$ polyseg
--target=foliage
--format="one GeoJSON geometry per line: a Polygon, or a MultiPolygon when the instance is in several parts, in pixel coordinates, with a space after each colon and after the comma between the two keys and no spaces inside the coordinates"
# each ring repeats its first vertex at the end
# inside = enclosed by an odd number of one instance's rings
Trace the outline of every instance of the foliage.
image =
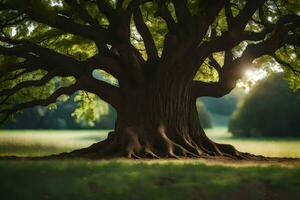
{"type": "MultiPolygon", "coordinates": [[[[242,56],[247,47],[258,43],[264,46],[270,38],[271,43],[275,43],[280,26],[292,29],[285,33],[285,37],[299,35],[299,28],[297,24],[299,19],[299,1],[289,0],[268,1],[254,11],[249,10],[242,10],[249,4],[251,9],[251,2],[240,0],[223,1],[229,3],[229,10],[225,4],[214,12],[217,5],[200,0],[187,0],[187,8],[192,17],[182,23],[181,14],[185,12],[176,12],[176,7],[180,1],[139,1],[135,9],[128,8],[133,1],[118,1],[114,0],[100,1],[104,4],[98,4],[94,1],[81,0],[77,1],[47,0],[40,1],[32,0],[19,1],[15,0],[0,0],[1,38],[0,43],[1,49],[0,62],[0,91],[7,90],[30,80],[38,81],[44,78],[51,69],[58,69],[58,74],[50,74],[51,78],[37,86],[31,85],[12,92],[14,94],[0,95],[1,111],[3,120],[4,119],[22,108],[15,109],[16,105],[25,104],[32,101],[36,104],[48,104],[47,99],[62,87],[70,87],[78,82],[82,83],[81,78],[90,72],[87,68],[91,67],[96,69],[106,67],[106,63],[96,67],[94,63],[90,64],[91,59],[101,55],[117,61],[121,60],[123,68],[135,66],[130,58],[141,54],[144,60],[140,66],[144,67],[155,63],[159,66],[164,64],[163,52],[169,40],[169,36],[176,35],[175,41],[177,46],[192,43],[191,45],[196,52],[202,52],[201,47],[224,38],[226,42],[220,43],[222,46],[213,51],[199,63],[195,61],[196,65],[194,74],[188,75],[197,82],[216,83],[221,82],[224,90],[233,89],[232,84],[243,76],[239,70],[232,75],[232,81],[224,77],[230,67],[224,61],[226,56],[232,60],[232,66],[239,57],[249,59],[249,55],[242,56]],[[159,59],[153,60],[149,57],[146,46],[147,41],[132,16],[140,9],[141,17],[154,42],[152,50],[157,49],[159,59]],[[128,22],[129,34],[124,33],[128,38],[130,52],[126,49],[121,57],[124,39],[118,30],[125,30],[123,24],[125,10],[131,12],[128,22]],[[12,64],[21,65],[33,57],[42,58],[42,63],[37,63],[38,67],[33,69],[24,68],[13,70],[12,64]],[[24,42],[33,45],[35,50],[25,48],[26,53],[7,53],[6,50],[13,50],[20,46],[25,46],[24,42]],[[236,38],[245,33],[257,34],[262,33],[259,39],[245,38],[235,43],[236,38]],[[240,27],[233,27],[233,21],[239,25],[244,20],[237,18],[241,14],[250,12],[246,23],[240,27]],[[289,22],[280,24],[281,17],[291,16],[296,17],[289,22]],[[174,22],[177,30],[172,30],[166,12],[174,22]],[[111,9],[117,12],[113,18],[106,11],[111,9]],[[134,48],[135,55],[130,57],[125,53],[132,53],[131,44],[134,48]]],[[[247,61],[247,65],[254,60],[254,65],[249,68],[267,68],[275,63],[284,69],[285,77],[290,83],[290,87],[295,90],[300,87],[300,78],[294,72],[299,70],[299,46],[284,41],[281,45],[268,52],[258,53],[257,57],[247,61]],[[267,58],[259,60],[261,55],[270,54],[267,58]]],[[[79,107],[73,114],[77,121],[86,121],[91,125],[101,118],[101,112],[107,111],[98,99],[106,92],[102,91],[96,94],[89,94],[82,92],[78,92],[75,98],[78,102],[79,107]]],[[[237,64],[241,71],[248,67],[242,62],[237,64]]],[[[153,75],[147,70],[141,70],[149,76],[153,75]]],[[[107,72],[107,77],[113,80],[112,75],[107,72]]],[[[51,99],[51,108],[56,101],[51,99]]],[[[114,80],[114,86],[118,86],[118,82],[114,80]]],[[[129,75],[132,79],[137,73],[129,75]]],[[[201,55],[192,55],[196,58],[201,55]]]]}
{"type": "MultiPolygon", "coordinates": [[[[79,97],[82,97],[78,94],[70,97],[67,101],[58,103],[56,108],[50,110],[46,107],[37,107],[24,110],[22,113],[15,115],[15,121],[3,124],[2,128],[5,129],[113,129],[116,118],[116,112],[111,106],[100,100],[90,101],[80,101],[79,97]],[[82,103],[85,105],[78,105],[82,103]]],[[[84,93],[80,95],[89,95],[84,93]]],[[[94,95],[93,98],[97,98],[94,95]]]]}
{"type": "Polygon", "coordinates": [[[237,100],[238,102],[238,97],[235,95],[230,94],[219,99],[206,97],[201,98],[201,99],[204,103],[207,109],[210,113],[216,114],[229,116],[233,113],[236,108],[237,100]]]}
{"type": "Polygon", "coordinates": [[[235,113],[229,125],[229,130],[236,136],[268,136],[285,137],[289,136],[298,137],[300,136],[300,126],[299,122],[300,114],[300,91],[294,92],[288,87],[288,83],[283,80],[283,73],[275,74],[265,80],[262,80],[249,94],[240,105],[238,109],[235,113]]]}
{"type": "Polygon", "coordinates": [[[198,116],[200,120],[200,122],[203,128],[212,128],[212,124],[211,119],[204,104],[201,100],[197,100],[196,105],[198,113],[198,116]]]}
{"type": "Polygon", "coordinates": [[[95,125],[95,121],[99,121],[102,115],[108,112],[108,105],[99,99],[96,95],[85,92],[80,92],[74,99],[77,103],[79,107],[72,114],[75,118],[77,122],[81,122],[83,121],[88,123],[88,125],[93,126],[95,125]],[[87,102],[86,98],[87,99],[89,100],[87,102]]]}

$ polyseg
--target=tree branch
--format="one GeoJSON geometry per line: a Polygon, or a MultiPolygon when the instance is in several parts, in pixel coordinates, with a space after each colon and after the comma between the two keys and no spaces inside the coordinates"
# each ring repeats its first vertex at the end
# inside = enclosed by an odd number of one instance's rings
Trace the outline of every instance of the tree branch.
{"type": "Polygon", "coordinates": [[[219,63],[217,62],[213,56],[214,55],[211,55],[207,58],[209,58],[209,64],[216,69],[217,72],[220,72],[221,71],[221,67],[219,63]]]}
{"type": "Polygon", "coordinates": [[[43,86],[45,84],[53,78],[54,78],[55,74],[56,73],[49,72],[39,80],[31,80],[22,82],[18,84],[12,88],[5,89],[1,91],[0,89],[0,97],[5,96],[10,96],[16,93],[22,89],[26,88],[31,87],[43,86]]]}
{"type": "Polygon", "coordinates": [[[117,5],[116,6],[117,10],[121,10],[123,7],[124,0],[117,0],[117,5]]]}
{"type": "Polygon", "coordinates": [[[43,66],[39,66],[43,69],[49,71],[59,64],[64,66],[64,68],[60,68],[59,75],[64,76],[72,76],[79,77],[83,73],[83,69],[80,62],[68,56],[59,53],[47,48],[38,45],[30,42],[26,40],[15,40],[5,37],[0,36],[0,40],[14,46],[9,48],[1,47],[0,45],[0,53],[6,55],[11,55],[16,56],[25,57],[35,63],[43,64],[43,66]],[[27,56],[31,56],[31,58],[27,56]]]}
{"type": "MultiPolygon", "coordinates": [[[[275,34],[281,31],[279,30],[285,29],[285,35],[287,35],[289,30],[290,32],[300,26],[300,17],[296,15],[287,15],[281,17],[276,24],[266,26],[261,32],[253,32],[235,29],[231,29],[231,31],[223,33],[222,36],[213,39],[207,42],[203,42],[198,48],[196,55],[201,55],[196,58],[195,63],[199,63],[195,67],[199,66],[205,59],[207,57],[214,52],[227,51],[231,50],[232,48],[236,46],[243,41],[249,40],[252,41],[261,41],[265,40],[266,36],[270,33],[274,32],[275,34]]],[[[289,44],[294,44],[299,45],[299,37],[296,35],[290,36],[285,42],[289,44]]],[[[198,70],[195,68],[194,73],[198,70]]],[[[237,20],[237,17],[234,19],[237,20]]]]}
{"type": "Polygon", "coordinates": [[[56,90],[55,92],[45,99],[43,99],[35,100],[23,103],[21,103],[11,108],[0,110],[0,114],[12,114],[16,112],[24,109],[29,108],[36,106],[47,106],[51,104],[56,102],[57,98],[62,95],[70,95],[74,93],[76,91],[80,89],[78,84],[74,84],[68,87],[63,87],[56,90]]]}
{"type": "Polygon", "coordinates": [[[174,34],[175,33],[176,33],[177,26],[167,6],[166,7],[166,2],[162,1],[158,1],[158,10],[156,14],[158,16],[159,16],[166,22],[168,29],[169,32],[174,34]]]}
{"type": "Polygon", "coordinates": [[[27,61],[19,62],[11,64],[7,70],[1,73],[0,74],[0,78],[1,78],[10,73],[14,71],[24,69],[28,69],[32,67],[37,68],[38,68],[37,63],[33,60],[25,60],[27,61]]]}
{"type": "Polygon", "coordinates": [[[229,30],[231,29],[234,18],[232,13],[230,0],[225,0],[225,14],[228,27],[228,31],[229,30]]]}
{"type": "Polygon", "coordinates": [[[182,25],[183,25],[190,22],[191,18],[191,15],[188,8],[187,9],[187,4],[186,0],[172,0],[173,3],[175,8],[175,12],[177,17],[178,22],[182,25]]]}
{"type": "Polygon", "coordinates": [[[138,31],[141,35],[143,39],[148,57],[149,60],[158,60],[158,55],[157,51],[152,35],[144,21],[143,18],[140,8],[139,7],[134,10],[134,19],[135,25],[138,31]]]}
{"type": "Polygon", "coordinates": [[[84,7],[85,6],[77,2],[77,0],[65,0],[66,3],[73,8],[76,12],[80,14],[80,15],[83,20],[96,28],[98,28],[102,29],[103,27],[100,26],[98,22],[98,21],[93,18],[92,17],[84,7]]]}
{"type": "Polygon", "coordinates": [[[192,92],[193,96],[198,97],[203,97],[205,96],[214,97],[218,98],[230,93],[234,87],[226,87],[226,85],[218,82],[208,82],[210,83],[199,81],[193,81],[193,87],[192,92]]]}
{"type": "Polygon", "coordinates": [[[108,33],[106,29],[99,27],[96,29],[90,26],[79,24],[72,21],[69,17],[59,13],[52,11],[48,11],[51,16],[52,17],[46,17],[42,10],[38,10],[33,8],[28,2],[24,5],[22,2],[8,1],[3,2],[3,0],[0,5],[7,9],[20,11],[25,13],[33,20],[47,25],[51,27],[57,28],[65,32],[80,36],[95,41],[99,41],[99,37],[102,41],[108,41],[108,33]]]}
{"type": "Polygon", "coordinates": [[[274,52],[272,55],[271,53],[271,55],[277,63],[288,68],[295,74],[297,74],[297,72],[300,76],[300,70],[295,69],[292,65],[287,62],[286,62],[278,57],[274,52]]]}
{"type": "Polygon", "coordinates": [[[22,69],[21,72],[17,73],[18,70],[11,70],[13,71],[7,72],[3,75],[0,74],[0,85],[7,81],[11,81],[16,79],[20,77],[26,73],[29,73],[37,70],[39,69],[33,66],[31,66],[25,69],[22,69]],[[6,78],[2,80],[1,79],[3,76],[9,73],[13,72],[14,71],[15,71],[15,74],[12,76],[6,78]]]}
{"type": "Polygon", "coordinates": [[[231,24],[232,26],[231,28],[235,30],[244,30],[249,21],[256,11],[258,9],[267,1],[265,0],[250,0],[252,1],[247,1],[246,5],[244,7],[234,19],[233,19],[231,24]]]}
{"type": "Polygon", "coordinates": [[[221,69],[219,75],[219,83],[195,83],[194,89],[194,93],[197,97],[199,95],[202,96],[214,96],[218,97],[226,94],[232,90],[235,87],[236,81],[242,77],[245,69],[247,67],[251,64],[253,60],[260,57],[264,55],[272,55],[276,50],[280,48],[289,41],[298,42],[299,40],[296,35],[288,35],[289,29],[283,26],[274,33],[270,38],[258,43],[248,45],[241,56],[233,61],[231,53],[228,51],[226,52],[228,55],[224,57],[230,61],[225,60],[224,65],[221,69]]]}
{"type": "Polygon", "coordinates": [[[84,76],[86,77],[82,77],[80,81],[81,85],[81,89],[85,90],[85,91],[93,93],[97,95],[103,100],[110,104],[117,110],[120,108],[121,98],[120,92],[119,88],[116,87],[110,84],[100,80],[95,79],[91,76],[84,76]]]}
{"type": "Polygon", "coordinates": [[[96,0],[97,5],[99,10],[110,20],[108,21],[112,21],[115,16],[115,10],[109,5],[104,1],[102,0],[96,0]]]}
{"type": "Polygon", "coordinates": [[[209,1],[201,1],[200,6],[201,4],[201,9],[199,9],[199,13],[197,15],[197,22],[198,28],[196,41],[196,45],[200,45],[199,44],[203,39],[208,31],[210,26],[212,25],[215,19],[218,15],[218,14],[224,6],[224,0],[211,0],[209,1]]]}
{"type": "Polygon", "coordinates": [[[85,61],[84,62],[86,66],[89,66],[89,69],[92,70],[97,69],[101,69],[105,71],[113,76],[119,80],[124,78],[124,74],[122,70],[121,71],[121,66],[117,59],[115,59],[111,57],[106,57],[99,54],[96,54],[96,55],[90,58],[85,61]]]}

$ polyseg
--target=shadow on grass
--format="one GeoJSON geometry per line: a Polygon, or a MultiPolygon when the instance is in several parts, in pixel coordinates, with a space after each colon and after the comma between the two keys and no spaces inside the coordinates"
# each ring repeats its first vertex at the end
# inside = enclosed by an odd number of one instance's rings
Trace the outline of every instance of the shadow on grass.
{"type": "Polygon", "coordinates": [[[68,199],[77,200],[88,199],[90,200],[113,199],[117,200],[128,199],[132,200],[137,199],[149,200],[156,199],[197,199],[201,200],[210,199],[216,199],[220,200],[224,199],[273,199],[300,199],[299,189],[300,187],[300,168],[281,168],[277,166],[259,167],[247,167],[209,166],[199,163],[170,163],[166,162],[161,164],[155,163],[153,164],[129,162],[103,161],[99,162],[93,161],[79,160],[75,161],[0,161],[0,199],[28,200],[45,199],[68,199]]]}

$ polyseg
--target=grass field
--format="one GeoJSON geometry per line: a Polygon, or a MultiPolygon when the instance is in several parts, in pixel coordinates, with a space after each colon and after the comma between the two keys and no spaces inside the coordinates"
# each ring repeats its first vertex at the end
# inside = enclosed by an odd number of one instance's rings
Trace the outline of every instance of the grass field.
{"type": "MultiPolygon", "coordinates": [[[[0,160],[0,200],[85,200],[157,200],[164,200],[168,199],[177,200],[199,200],[216,199],[221,200],[225,199],[240,200],[296,200],[300,199],[300,163],[290,164],[280,164],[276,163],[264,164],[247,162],[243,163],[224,163],[200,160],[168,160],[150,161],[144,160],[140,161],[124,160],[94,161],[81,160],[57,161],[10,161],[0,160]]],[[[107,131],[0,131],[0,155],[38,156],[57,153],[87,146],[106,137],[107,131]]],[[[232,139],[225,129],[221,128],[208,131],[208,135],[215,141],[234,144],[239,150],[270,156],[285,156],[300,157],[300,140],[290,139],[267,139],[263,138],[257,139],[232,139]]]]}
{"type": "MultiPolygon", "coordinates": [[[[42,130],[28,131],[0,131],[0,155],[33,156],[39,156],[58,153],[61,152],[89,146],[91,144],[104,139],[109,131],[55,131],[46,131],[42,130]]],[[[238,150],[266,156],[281,157],[300,157],[300,139],[290,138],[270,138],[248,139],[232,138],[229,133],[227,133],[225,128],[207,129],[207,135],[215,141],[223,143],[233,144],[238,150]]]]}
{"type": "Polygon", "coordinates": [[[125,161],[91,161],[77,160],[75,161],[0,161],[0,198],[3,200],[42,200],[46,199],[63,200],[85,200],[165,200],[169,199],[176,200],[205,200],[209,199],[228,200],[238,200],[242,199],[249,200],[300,200],[300,195],[299,191],[300,185],[300,167],[256,166],[237,166],[207,165],[199,161],[182,162],[178,161],[169,162],[125,161]]]}
{"type": "Polygon", "coordinates": [[[27,156],[41,156],[45,155],[54,154],[66,151],[70,151],[74,149],[86,147],[98,141],[103,140],[106,136],[108,131],[59,131],[31,130],[25,130],[21,131],[0,131],[0,156],[6,155],[27,156]]]}

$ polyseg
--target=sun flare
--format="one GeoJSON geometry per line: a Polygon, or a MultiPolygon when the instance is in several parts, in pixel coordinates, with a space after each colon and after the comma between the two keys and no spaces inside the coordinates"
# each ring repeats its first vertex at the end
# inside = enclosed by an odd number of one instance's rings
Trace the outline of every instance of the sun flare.
{"type": "Polygon", "coordinates": [[[252,69],[249,69],[245,70],[245,71],[244,75],[246,79],[246,80],[256,82],[260,80],[265,78],[267,76],[267,72],[265,70],[261,69],[254,70],[252,69]]]}
{"type": "Polygon", "coordinates": [[[244,72],[243,78],[237,82],[237,87],[242,88],[247,94],[251,89],[258,81],[263,79],[267,77],[268,74],[266,70],[262,69],[251,69],[247,68],[244,72]]]}

